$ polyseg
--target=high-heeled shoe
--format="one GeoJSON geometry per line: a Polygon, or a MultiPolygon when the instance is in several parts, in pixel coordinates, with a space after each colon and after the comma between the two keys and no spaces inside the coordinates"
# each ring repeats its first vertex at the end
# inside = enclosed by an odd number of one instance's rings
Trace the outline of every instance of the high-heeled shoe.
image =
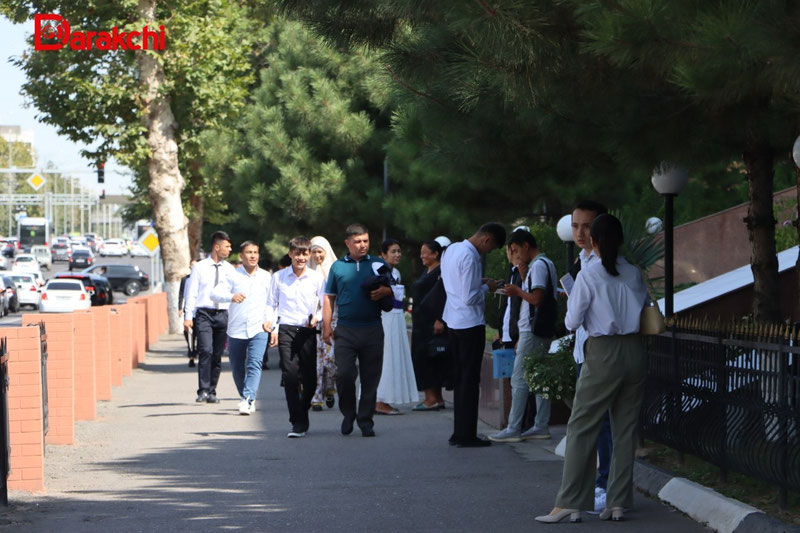
{"type": "Polygon", "coordinates": [[[571,524],[581,522],[581,514],[579,510],[571,509],[561,509],[557,511],[555,509],[549,514],[535,517],[535,521],[542,523],[558,523],[568,516],[569,516],[571,524]]]}
{"type": "Polygon", "coordinates": [[[624,507],[606,507],[599,516],[600,520],[622,521],[624,516],[624,507]]]}

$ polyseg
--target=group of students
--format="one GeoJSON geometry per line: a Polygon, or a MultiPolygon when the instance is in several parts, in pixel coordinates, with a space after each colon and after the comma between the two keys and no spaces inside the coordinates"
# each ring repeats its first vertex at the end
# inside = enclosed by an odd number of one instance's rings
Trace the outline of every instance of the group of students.
{"type": "MultiPolygon", "coordinates": [[[[521,433],[521,422],[530,391],[522,376],[522,358],[537,346],[547,346],[554,335],[557,293],[555,268],[526,227],[516,228],[506,243],[506,231],[500,223],[486,223],[467,239],[455,243],[431,241],[422,244],[420,255],[425,270],[413,285],[412,341],[409,347],[402,309],[405,290],[396,267],[401,255],[398,241],[383,242],[381,257],[371,256],[368,229],[360,224],[349,225],[345,232],[346,256],[336,259],[326,239],[297,237],[288,243],[291,266],[272,274],[258,267],[259,247],[251,241],[241,244],[242,267],[235,269],[226,261],[232,246],[225,232],[214,233],[209,257],[195,264],[185,288],[185,327],[195,329],[198,341],[198,402],[215,403],[223,350],[227,341],[233,377],[240,395],[239,413],[253,413],[265,347],[277,345],[291,428],[288,437],[304,437],[309,427],[309,408],[337,389],[342,416],[341,433],[348,436],[357,424],[365,438],[375,436],[373,414],[397,414],[391,403],[407,403],[424,391],[424,399],[413,408],[417,412],[443,409],[442,388],[453,388],[454,424],[449,444],[463,449],[531,438],[549,438],[549,401],[537,397],[536,420],[532,429],[521,433]],[[501,340],[515,347],[516,356],[512,381],[512,403],[508,428],[487,438],[477,434],[480,371],[485,343],[485,294],[499,291],[508,298],[501,340]],[[514,267],[509,284],[482,276],[485,255],[504,246],[514,267]],[[360,398],[356,396],[356,379],[360,379],[360,398]]],[[[599,204],[588,202],[577,205],[572,220],[574,240],[582,250],[572,272],[575,282],[568,297],[567,328],[576,332],[575,358],[579,364],[576,392],[568,428],[564,474],[554,510],[535,519],[540,522],[579,521],[581,511],[598,508],[596,496],[603,493],[601,519],[619,519],[632,504],[632,478],[636,420],[642,399],[646,367],[645,351],[638,333],[640,312],[647,303],[647,292],[640,271],[618,255],[623,242],[622,225],[599,204]],[[595,481],[595,456],[600,449],[600,474],[595,481]]]]}

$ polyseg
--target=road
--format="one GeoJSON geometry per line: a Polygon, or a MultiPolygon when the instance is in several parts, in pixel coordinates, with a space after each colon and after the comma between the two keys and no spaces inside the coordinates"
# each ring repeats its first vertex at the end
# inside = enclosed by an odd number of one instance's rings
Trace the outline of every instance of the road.
{"type": "MultiPolygon", "coordinates": [[[[96,256],[96,264],[131,264],[137,266],[152,278],[151,267],[151,262],[149,258],[139,257],[104,257],[96,256]]],[[[37,313],[39,312],[26,307],[18,312],[9,314],[7,317],[0,319],[0,327],[15,327],[21,325],[21,313],[37,313]]],[[[43,277],[48,280],[56,275],[57,273],[69,271],[67,262],[57,262],[52,265],[50,270],[42,270],[43,277]]],[[[114,291],[114,303],[118,304],[126,302],[126,295],[122,292],[114,291]]]]}

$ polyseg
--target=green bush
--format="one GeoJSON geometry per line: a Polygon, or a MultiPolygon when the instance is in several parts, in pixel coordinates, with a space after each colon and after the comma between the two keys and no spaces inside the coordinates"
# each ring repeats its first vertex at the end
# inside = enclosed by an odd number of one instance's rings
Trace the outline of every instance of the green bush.
{"type": "Polygon", "coordinates": [[[539,395],[546,399],[557,400],[562,400],[570,407],[575,390],[576,378],[576,364],[573,357],[573,342],[562,338],[556,353],[548,353],[549,346],[537,348],[534,352],[524,355],[524,377],[532,393],[539,395]]]}

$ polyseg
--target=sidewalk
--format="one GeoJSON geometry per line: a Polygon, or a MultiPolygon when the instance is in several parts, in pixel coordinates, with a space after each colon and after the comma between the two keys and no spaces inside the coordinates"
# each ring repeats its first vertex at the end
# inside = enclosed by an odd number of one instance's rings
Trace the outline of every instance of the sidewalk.
{"type": "Polygon", "coordinates": [[[186,365],[183,337],[163,337],[148,354],[146,362],[114,392],[112,401],[99,403],[97,420],[77,423],[75,445],[47,447],[46,494],[10,493],[11,509],[0,514],[0,531],[104,531],[127,532],[224,530],[259,531],[492,531],[568,530],[618,531],[621,526],[629,530],[656,532],[710,531],[669,508],[638,494],[634,510],[625,524],[599,521],[597,517],[584,514],[584,524],[552,526],[535,523],[533,517],[550,511],[561,477],[562,459],[552,453],[565,428],[554,428],[554,439],[543,444],[495,445],[487,449],[459,449],[446,445],[452,429],[452,410],[411,414],[409,406],[403,406],[404,416],[376,417],[376,438],[363,439],[357,430],[346,438],[339,433],[341,418],[337,408],[311,414],[311,428],[306,439],[287,439],[288,419],[275,356],[263,376],[256,413],[248,417],[237,415],[235,389],[225,360],[218,390],[220,405],[195,404],[196,373],[186,365]]]}

